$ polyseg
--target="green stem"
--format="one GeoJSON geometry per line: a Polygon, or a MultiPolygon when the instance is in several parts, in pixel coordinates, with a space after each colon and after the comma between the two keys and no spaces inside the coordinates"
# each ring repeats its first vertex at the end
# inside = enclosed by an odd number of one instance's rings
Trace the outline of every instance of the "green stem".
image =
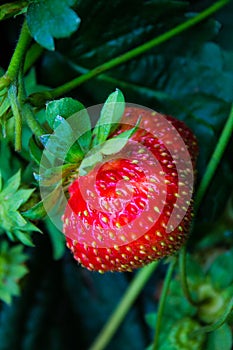
{"type": "Polygon", "coordinates": [[[25,55],[27,49],[30,43],[31,39],[31,37],[29,33],[27,25],[26,20],[25,20],[22,27],[18,42],[10,62],[9,66],[5,75],[9,81],[14,81],[16,78],[18,74],[20,67],[25,55]]]}
{"type": "Polygon", "coordinates": [[[181,283],[182,289],[186,298],[189,302],[191,305],[196,306],[198,305],[198,302],[194,300],[193,299],[190,292],[187,279],[187,274],[186,267],[187,269],[186,258],[186,245],[184,245],[181,249],[179,253],[179,270],[181,283]]]}
{"type": "Polygon", "coordinates": [[[45,132],[41,125],[40,125],[36,119],[31,106],[26,100],[27,96],[26,95],[26,91],[23,76],[23,69],[21,69],[18,79],[18,86],[19,84],[18,91],[18,97],[22,112],[24,118],[27,124],[35,136],[39,137],[44,134],[45,134],[45,132]]]}
{"type": "Polygon", "coordinates": [[[33,44],[27,52],[24,65],[24,73],[26,73],[33,65],[38,59],[40,57],[44,50],[45,49],[36,43],[34,44],[33,44]]]}
{"type": "MultiPolygon", "coordinates": [[[[115,332],[117,328],[128,311],[131,305],[140,291],[144,285],[148,279],[145,279],[140,285],[140,289],[137,294],[133,300],[128,300],[128,292],[129,294],[133,293],[133,290],[143,276],[148,273],[145,267],[136,277],[134,281],[129,287],[119,305],[93,345],[89,350],[102,350],[108,343],[115,332]],[[124,310],[124,309],[126,303],[128,309],[124,310]],[[137,276],[139,280],[136,280],[137,276]]],[[[197,198],[199,198],[198,204],[196,205],[196,209],[198,209],[204,194],[203,189],[204,187],[206,191],[223,154],[232,132],[233,106],[229,116],[221,135],[218,143],[209,163],[205,174],[199,188],[197,198]],[[203,186],[203,182],[205,183],[205,187],[203,186]],[[206,179],[207,177],[208,181],[206,179]]],[[[192,300],[188,287],[186,269],[186,252],[185,247],[181,252],[180,260],[182,284],[184,292],[188,300],[194,305],[196,305],[196,302],[192,300]]],[[[167,282],[164,285],[164,289],[161,296],[159,310],[160,317],[158,317],[159,321],[158,322],[161,322],[161,318],[162,313],[168,287],[172,273],[168,271],[166,278],[167,282]]],[[[156,332],[154,344],[154,350],[155,350],[157,345],[158,340],[158,336],[160,325],[159,323],[156,328],[156,332]]]]}
{"type": "Polygon", "coordinates": [[[7,4],[0,5],[0,21],[4,20],[17,15],[21,11],[28,5],[28,1],[22,0],[18,0],[16,3],[16,1],[9,3],[5,3],[7,4]]]}
{"type": "Polygon", "coordinates": [[[158,350],[158,348],[159,336],[162,324],[162,320],[165,304],[168,292],[169,287],[176,264],[177,260],[176,256],[175,258],[172,259],[172,260],[167,271],[163,286],[162,293],[161,293],[159,302],[157,316],[156,323],[154,340],[152,350],[158,350]]]}
{"type": "Polygon", "coordinates": [[[197,192],[195,202],[195,210],[197,211],[199,208],[202,200],[205,195],[209,185],[213,177],[221,159],[233,132],[233,106],[232,104],[231,110],[229,116],[220,136],[218,143],[212,155],[205,172],[197,192]]]}
{"type": "MultiPolygon", "coordinates": [[[[209,186],[218,166],[233,132],[233,104],[231,110],[231,111],[223,129],[216,147],[207,166],[206,170],[198,189],[195,201],[195,209],[197,213],[203,198],[209,186]]],[[[179,254],[179,268],[181,280],[181,284],[185,295],[187,299],[193,306],[197,306],[198,302],[194,301],[191,295],[188,285],[186,269],[186,245],[181,250],[179,254]]]]}
{"type": "Polygon", "coordinates": [[[233,310],[233,297],[228,304],[226,309],[222,316],[214,323],[212,325],[208,325],[201,328],[197,330],[192,332],[190,335],[190,337],[194,337],[199,335],[201,333],[207,333],[212,332],[216,330],[222,326],[227,320],[233,310]]]}
{"type": "Polygon", "coordinates": [[[132,305],[138,296],[144,286],[153,273],[159,263],[156,261],[145,267],[138,272],[115,310],[94,342],[88,350],[101,350],[105,348],[118,328],[120,324],[126,315],[132,305]]]}
{"type": "Polygon", "coordinates": [[[45,130],[42,127],[38,122],[36,119],[31,107],[30,104],[26,103],[23,106],[23,112],[27,123],[29,127],[35,136],[39,137],[44,134],[45,134],[45,130]]]}
{"type": "Polygon", "coordinates": [[[161,44],[193,26],[202,21],[214,13],[227,4],[230,0],[219,0],[214,4],[200,13],[194,17],[181,24],[161,35],[129,51],[98,66],[86,73],[78,77],[51,91],[47,91],[39,93],[36,93],[31,96],[31,102],[35,105],[39,105],[44,102],[48,99],[53,99],[65,94],[70,91],[77,87],[83,83],[100,74],[132,59],[161,44]]]}
{"type": "Polygon", "coordinates": [[[11,84],[10,88],[8,90],[8,96],[10,103],[12,111],[14,117],[15,125],[15,150],[17,151],[21,151],[22,145],[22,116],[18,99],[17,94],[17,88],[16,84],[11,84]]]}

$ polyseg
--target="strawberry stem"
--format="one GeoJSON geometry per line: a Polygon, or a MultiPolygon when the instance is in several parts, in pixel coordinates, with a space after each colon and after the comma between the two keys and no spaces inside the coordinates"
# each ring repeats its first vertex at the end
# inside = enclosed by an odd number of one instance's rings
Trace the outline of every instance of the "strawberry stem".
{"type": "Polygon", "coordinates": [[[20,70],[18,74],[18,99],[22,115],[31,130],[35,136],[39,137],[45,133],[44,129],[42,127],[36,119],[34,113],[30,104],[26,101],[27,97],[26,93],[25,82],[23,78],[23,69],[20,70]]]}
{"type": "Polygon", "coordinates": [[[205,326],[197,330],[192,332],[190,335],[190,337],[195,337],[199,335],[201,333],[207,333],[212,332],[216,330],[222,326],[225,323],[232,312],[233,310],[233,299],[232,297],[228,304],[225,311],[221,317],[214,323],[210,325],[205,326]]]}
{"type": "MultiPolygon", "coordinates": [[[[218,166],[223,155],[225,151],[233,132],[233,105],[232,105],[230,113],[221,134],[216,147],[212,155],[208,164],[204,175],[198,188],[196,197],[195,202],[195,210],[197,214],[197,212],[209,186],[218,166]]],[[[189,289],[187,280],[186,263],[186,246],[183,246],[179,254],[179,268],[182,288],[187,300],[194,306],[197,306],[198,304],[192,297],[189,289]]]]}
{"type": "Polygon", "coordinates": [[[29,32],[26,21],[25,19],[20,34],[19,39],[14,52],[7,70],[4,76],[0,78],[0,90],[3,88],[8,86],[16,79],[22,63],[24,59],[26,52],[27,49],[32,39],[29,33],[29,32]]]}
{"type": "Polygon", "coordinates": [[[39,45],[40,44],[34,43],[28,50],[25,58],[24,67],[24,73],[27,73],[28,71],[33,65],[40,57],[44,51],[44,48],[39,45]]]}
{"type": "Polygon", "coordinates": [[[155,330],[154,342],[153,343],[152,350],[158,350],[158,345],[160,330],[161,330],[162,320],[166,299],[168,292],[169,287],[175,267],[177,262],[177,258],[173,257],[168,268],[164,282],[162,290],[159,301],[157,314],[155,330]]]}
{"type": "Polygon", "coordinates": [[[195,204],[195,209],[197,213],[203,198],[205,195],[209,185],[214,175],[222,157],[225,151],[233,132],[233,105],[232,105],[230,113],[221,134],[216,147],[207,166],[205,173],[202,179],[196,195],[195,204]]]}
{"type": "Polygon", "coordinates": [[[135,277],[126,291],[117,307],[94,342],[88,350],[101,350],[105,348],[118,328],[120,324],[133,304],[140,293],[142,289],[149,279],[157,267],[158,265],[158,260],[145,267],[138,272],[135,277]]]}
{"type": "Polygon", "coordinates": [[[186,245],[184,245],[181,249],[179,253],[179,268],[181,284],[183,291],[184,295],[191,305],[196,306],[198,305],[198,302],[194,300],[193,299],[189,289],[187,278],[187,274],[186,253],[186,245]]]}
{"type": "MultiPolygon", "coordinates": [[[[229,0],[220,0],[196,16],[181,24],[171,30],[132,50],[101,65],[96,67],[90,71],[57,88],[52,91],[46,91],[43,93],[39,93],[31,96],[31,102],[38,105],[47,99],[56,98],[68,92],[92,78],[118,65],[127,61],[168,40],[198,23],[211,15],[229,2],[229,0]]],[[[158,261],[144,268],[138,273],[126,292],[114,312],[89,350],[103,350],[107,345],[125,316],[133,303],[158,264],[158,261]]],[[[217,146],[207,167],[207,169],[197,192],[196,201],[196,211],[198,210],[202,200],[224,152],[233,130],[233,107],[230,115],[221,135],[217,146]]],[[[161,321],[168,290],[177,259],[173,259],[168,269],[159,303],[157,318],[155,338],[154,339],[153,350],[158,349],[158,343],[159,333],[161,326],[161,321]]],[[[187,298],[192,304],[195,303],[191,298],[186,278],[186,251],[184,247],[181,251],[180,262],[182,269],[183,287],[187,298]]]]}
{"type": "Polygon", "coordinates": [[[15,84],[12,83],[9,88],[8,91],[8,98],[10,102],[12,112],[14,117],[15,125],[15,151],[21,151],[22,145],[22,112],[19,103],[17,93],[17,86],[16,82],[15,84]]]}
{"type": "Polygon", "coordinates": [[[214,13],[227,4],[230,0],[219,0],[208,8],[201,12],[197,15],[180,24],[174,28],[143,44],[135,48],[100,65],[96,67],[84,74],[56,88],[51,91],[47,91],[36,93],[31,95],[30,99],[32,104],[39,107],[49,99],[57,98],[69,92],[80,85],[106,71],[111,69],[136,57],[176,36],[186,30],[192,27],[198,23],[202,21],[214,13]]]}

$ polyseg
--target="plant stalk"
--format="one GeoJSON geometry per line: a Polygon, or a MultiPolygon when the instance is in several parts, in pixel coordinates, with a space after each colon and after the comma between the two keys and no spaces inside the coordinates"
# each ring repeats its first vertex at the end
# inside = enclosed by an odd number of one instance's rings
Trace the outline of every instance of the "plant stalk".
{"type": "Polygon", "coordinates": [[[166,300],[169,288],[169,287],[175,267],[177,262],[177,258],[175,256],[170,263],[170,264],[167,271],[163,286],[162,291],[159,302],[157,316],[155,329],[155,333],[153,345],[152,350],[158,350],[159,343],[159,336],[162,324],[162,319],[166,300]]]}
{"type": "MultiPolygon", "coordinates": [[[[22,113],[23,116],[27,124],[35,136],[39,137],[45,133],[44,129],[43,128],[36,119],[32,109],[32,106],[25,100],[27,99],[25,86],[23,76],[23,70],[22,68],[19,72],[18,79],[18,98],[22,113]]],[[[23,66],[24,65],[20,66],[23,67],[23,66]]]]}
{"type": "Polygon", "coordinates": [[[198,306],[198,302],[194,300],[193,299],[189,289],[187,278],[187,272],[186,253],[186,245],[184,245],[181,249],[179,253],[179,269],[181,284],[183,292],[186,298],[190,304],[196,307],[198,306]]]}
{"type": "Polygon", "coordinates": [[[25,56],[26,52],[27,49],[30,43],[31,39],[27,25],[26,20],[25,20],[22,27],[18,42],[17,44],[14,52],[7,70],[5,74],[5,76],[9,82],[11,82],[15,80],[17,76],[21,66],[21,64],[25,56]]]}
{"type": "Polygon", "coordinates": [[[29,49],[27,53],[25,58],[24,69],[24,73],[26,73],[34,64],[40,57],[44,51],[44,48],[39,45],[40,44],[34,43],[29,49]]]}
{"type": "Polygon", "coordinates": [[[192,332],[190,335],[190,337],[194,337],[199,335],[201,333],[207,333],[212,332],[216,330],[222,326],[225,323],[232,312],[233,310],[233,297],[229,302],[224,313],[223,314],[216,322],[210,325],[205,326],[192,332]]]}
{"type": "Polygon", "coordinates": [[[233,105],[232,105],[230,113],[221,134],[216,147],[207,166],[206,170],[199,187],[196,195],[195,204],[195,211],[197,212],[200,206],[202,200],[205,195],[209,185],[212,180],[218,166],[223,155],[225,151],[229,141],[232,136],[233,132],[233,105]]]}
{"type": "MultiPolygon", "coordinates": [[[[233,105],[232,105],[230,113],[221,134],[216,147],[212,155],[208,164],[205,172],[198,189],[195,201],[194,200],[195,206],[196,214],[209,186],[215,173],[218,166],[233,132],[233,105]]],[[[187,299],[193,306],[197,306],[198,302],[193,299],[190,292],[188,285],[186,269],[186,246],[183,246],[179,254],[179,268],[182,288],[185,295],[187,299]]]]}
{"type": "Polygon", "coordinates": [[[101,350],[105,348],[118,328],[120,324],[126,315],[132,305],[140,293],[142,289],[153,273],[158,265],[157,260],[142,269],[138,272],[125,293],[117,307],[94,342],[88,350],[101,350]]]}
{"type": "Polygon", "coordinates": [[[17,88],[16,84],[11,84],[11,85],[8,90],[8,96],[10,103],[12,111],[14,117],[15,125],[15,151],[21,151],[22,145],[22,115],[18,99],[17,94],[17,88]]]}
{"type": "Polygon", "coordinates": [[[227,4],[230,0],[220,0],[194,17],[181,24],[161,35],[133,49],[98,66],[86,73],[56,88],[51,91],[46,91],[38,93],[33,94],[30,99],[32,104],[36,106],[40,106],[42,102],[44,102],[49,99],[57,98],[69,92],[83,83],[100,74],[134,58],[159,45],[176,36],[182,32],[190,28],[198,23],[202,21],[214,13],[227,4]]]}

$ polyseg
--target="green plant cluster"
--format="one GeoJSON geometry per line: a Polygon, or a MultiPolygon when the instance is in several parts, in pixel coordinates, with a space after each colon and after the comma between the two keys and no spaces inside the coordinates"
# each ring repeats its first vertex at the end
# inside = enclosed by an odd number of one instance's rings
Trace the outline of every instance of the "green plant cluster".
{"type": "MultiPolygon", "coordinates": [[[[175,350],[182,349],[221,349],[221,347],[231,350],[232,344],[232,334],[230,324],[222,322],[218,327],[205,333],[202,330],[205,325],[215,324],[216,320],[221,318],[224,309],[227,309],[227,305],[233,303],[232,294],[233,296],[233,273],[230,272],[233,261],[233,249],[225,251],[219,251],[214,259],[209,260],[209,253],[199,252],[200,255],[195,257],[188,256],[187,262],[188,280],[192,293],[192,297],[196,304],[192,304],[186,299],[181,286],[179,275],[175,276],[170,285],[167,301],[163,315],[163,325],[160,335],[160,342],[159,349],[175,350]]],[[[146,315],[146,319],[149,325],[153,330],[156,323],[156,313],[150,313],[146,315]]]]}
{"type": "MultiPolygon", "coordinates": [[[[0,31],[6,36],[0,38],[1,53],[0,66],[0,350],[35,350],[40,349],[61,350],[74,348],[96,350],[106,349],[137,350],[147,349],[158,350],[198,349],[203,350],[232,350],[233,242],[233,195],[232,191],[233,169],[232,156],[233,138],[233,45],[231,40],[233,3],[229,0],[210,1],[156,0],[144,1],[140,0],[128,1],[118,0],[113,2],[85,0],[21,0],[12,2],[0,2],[0,31]],[[65,187],[79,166],[82,176],[102,157],[111,154],[116,146],[116,140],[103,149],[99,145],[106,140],[111,130],[109,125],[118,121],[122,112],[116,108],[120,101],[123,106],[125,101],[146,106],[184,121],[197,136],[199,148],[196,188],[194,196],[195,215],[187,247],[180,252],[178,265],[176,257],[164,262],[155,262],[135,273],[100,275],[86,271],[77,266],[65,246],[65,238],[47,215],[45,208],[59,206],[58,200],[61,187],[65,187]],[[89,119],[86,107],[105,102],[104,107],[95,120],[89,119]],[[76,143],[67,119],[75,113],[78,117],[76,122],[80,135],[76,143]],[[48,188],[48,196],[42,200],[39,186],[48,188]],[[41,163],[42,153],[46,156],[41,163]]],[[[124,147],[124,141],[118,139],[117,148],[124,147]]],[[[129,138],[135,128],[123,136],[129,138]]]]}

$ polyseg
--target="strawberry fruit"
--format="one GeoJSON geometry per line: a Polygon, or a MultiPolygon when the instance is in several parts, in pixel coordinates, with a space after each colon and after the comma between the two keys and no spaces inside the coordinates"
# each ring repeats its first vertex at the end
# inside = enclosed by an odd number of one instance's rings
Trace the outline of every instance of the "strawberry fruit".
{"type": "Polygon", "coordinates": [[[196,138],[184,123],[171,117],[137,107],[126,107],[119,126],[110,137],[111,141],[119,135],[135,126],[140,116],[140,125],[127,141],[123,148],[115,154],[108,155],[84,176],[78,176],[69,187],[69,199],[63,218],[63,230],[66,237],[68,247],[73,253],[75,259],[83,266],[90,270],[96,270],[100,272],[113,271],[131,271],[153,261],[175,253],[182,245],[187,237],[192,214],[192,201],[193,169],[195,165],[198,151],[196,138]]]}

